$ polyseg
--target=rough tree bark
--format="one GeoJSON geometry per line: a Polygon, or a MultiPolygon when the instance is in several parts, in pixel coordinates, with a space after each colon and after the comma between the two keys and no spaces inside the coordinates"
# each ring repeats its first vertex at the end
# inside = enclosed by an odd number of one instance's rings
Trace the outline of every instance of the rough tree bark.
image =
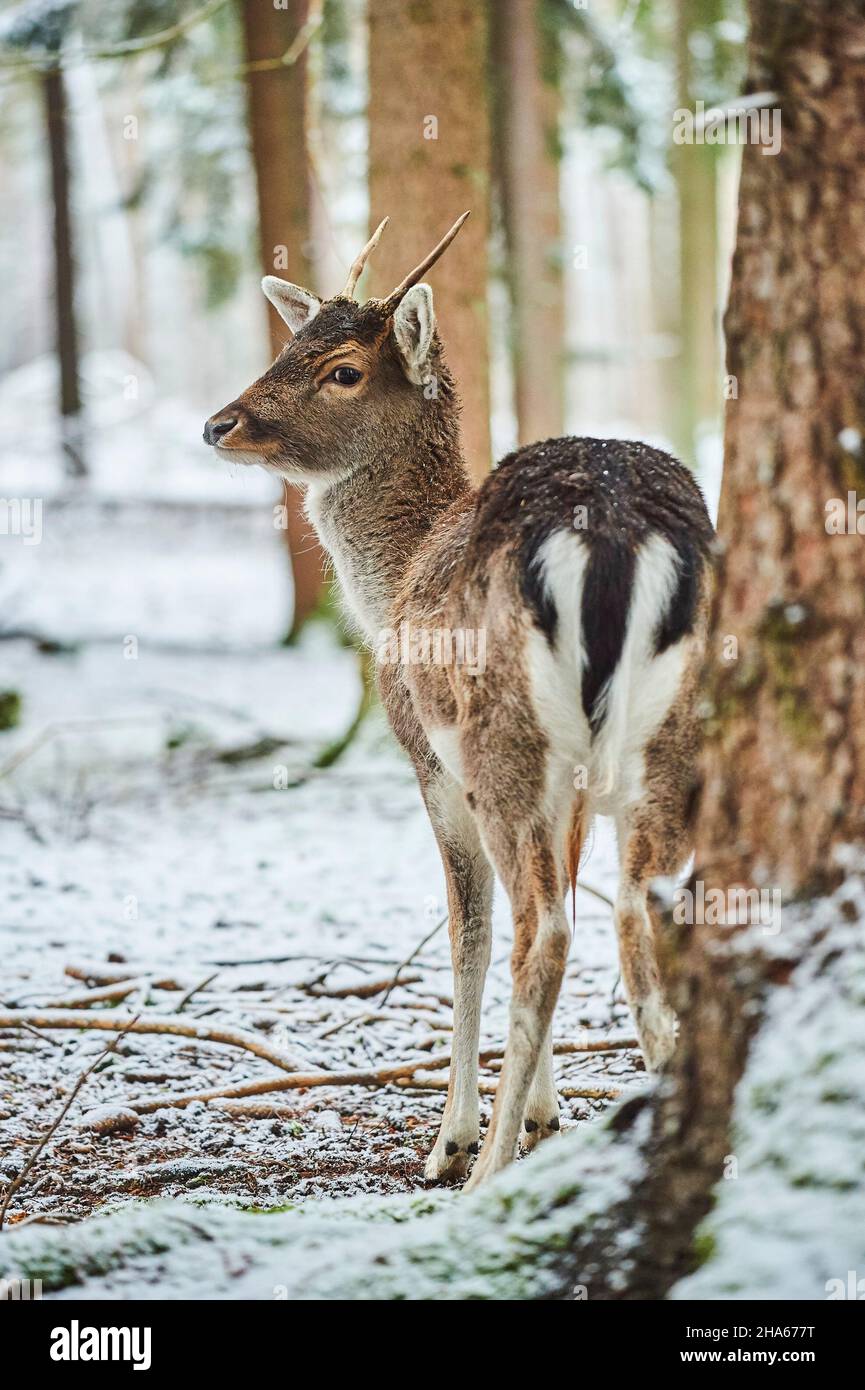
{"type": "MultiPolygon", "coordinates": [[[[241,7],[246,55],[249,127],[258,198],[260,251],[263,273],[276,274],[314,289],[315,272],[311,243],[311,199],[307,136],[307,64],[305,48],[288,66],[267,66],[287,54],[309,18],[309,0],[288,0],[279,8],[261,0],[244,0],[241,7]]],[[[294,586],[294,609],[290,637],[295,637],[320,600],[323,583],[323,554],[304,512],[300,492],[286,488],[286,540],[289,549],[294,586]]],[[[277,356],[288,336],[288,330],[269,304],[268,321],[272,355],[277,356]]]]}
{"type": "Polygon", "coordinates": [[[490,139],[487,103],[486,8],[475,0],[440,0],[434,7],[419,0],[378,0],[369,6],[370,150],[369,182],[372,226],[387,214],[392,220],[371,264],[372,293],[387,293],[438,239],[461,212],[471,208],[472,215],[447,259],[431,275],[440,329],[463,402],[463,438],[472,475],[480,481],[491,465],[486,297],[490,139]]]}
{"type": "Polygon", "coordinates": [[[564,327],[563,256],[559,190],[559,93],[556,55],[552,38],[543,28],[544,0],[498,0],[491,13],[492,48],[496,71],[495,156],[507,250],[507,275],[512,308],[512,349],[519,444],[562,435],[564,428],[564,327]]]}
{"type": "Polygon", "coordinates": [[[78,334],[75,307],[74,257],[71,208],[66,95],[62,70],[59,66],[46,69],[42,79],[42,86],[46,131],[50,162],[54,224],[55,306],[56,344],[60,381],[60,405],[62,440],[67,472],[72,477],[86,476],[82,439],[82,405],[80,393],[78,334]]]}

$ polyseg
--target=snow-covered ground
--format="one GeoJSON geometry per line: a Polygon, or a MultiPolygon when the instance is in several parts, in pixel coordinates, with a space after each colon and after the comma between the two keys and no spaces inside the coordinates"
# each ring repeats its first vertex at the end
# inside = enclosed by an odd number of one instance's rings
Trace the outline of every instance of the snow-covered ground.
{"type": "MultiPolygon", "coordinates": [[[[315,756],[350,724],[359,690],[355,658],[327,629],[312,630],[298,650],[278,645],[290,610],[289,580],[265,480],[207,471],[207,453],[179,463],[171,485],[160,490],[141,450],[115,478],[97,449],[97,479],[78,490],[60,489],[37,455],[29,478],[19,463],[3,470],[0,493],[43,497],[41,543],[0,535],[0,627],[22,635],[0,642],[0,687],[22,695],[22,723],[0,735],[0,952],[4,964],[0,1008],[58,1006],[119,975],[138,979],[134,993],[98,1006],[119,1018],[171,1015],[186,1023],[241,1029],[296,1058],[306,1071],[376,1069],[448,1051],[451,983],[446,928],[442,924],[388,993],[383,984],[444,918],[443,881],[434,843],[409,767],[376,717],[342,760],[318,772],[315,756]]],[[[261,1096],[256,1114],[200,1102],[146,1113],[132,1131],[100,1134],[82,1118],[95,1107],[273,1077],[273,1065],[239,1049],[189,1038],[130,1034],[88,1079],[71,1112],[11,1202],[8,1220],[71,1218],[141,1196],[185,1194],[270,1206],[324,1194],[418,1189],[444,1097],[439,1089],[328,1087],[261,1096]]],[[[64,1103],[71,1086],[111,1039],[111,1034],[38,1030],[0,1030],[0,1184],[13,1179],[64,1103]]],[[[618,981],[610,911],[602,901],[581,890],[570,968],[556,1023],[556,1038],[626,1036],[632,1029],[618,981]]],[[[617,1090],[640,1081],[639,1055],[626,1048],[557,1059],[563,1088],[617,1090]]],[[[510,927],[505,903],[497,900],[493,961],[486,992],[483,1044],[503,1041],[509,992],[510,927]]],[[[616,886],[612,837],[600,826],[582,877],[609,896],[616,886]]],[[[566,1126],[589,1121],[606,1101],[571,1096],[562,1101],[566,1126]]],[[[428,1073],[431,1086],[442,1085],[446,1071],[428,1073]]]]}

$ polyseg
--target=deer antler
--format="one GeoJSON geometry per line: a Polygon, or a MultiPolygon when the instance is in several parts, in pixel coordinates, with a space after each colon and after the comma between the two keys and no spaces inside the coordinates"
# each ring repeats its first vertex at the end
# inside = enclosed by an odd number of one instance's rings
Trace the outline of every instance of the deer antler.
{"type": "Polygon", "coordinates": [[[370,255],[377,245],[390,218],[385,217],[352,264],[345,287],[342,292],[343,297],[352,298],[358,282],[370,255]]]}
{"type": "Polygon", "coordinates": [[[459,218],[436,246],[419,265],[406,276],[387,298],[385,302],[391,311],[397,306],[405,294],[411,287],[419,282],[427,271],[441,256],[454,239],[464,223],[471,213],[467,210],[459,218]]]}

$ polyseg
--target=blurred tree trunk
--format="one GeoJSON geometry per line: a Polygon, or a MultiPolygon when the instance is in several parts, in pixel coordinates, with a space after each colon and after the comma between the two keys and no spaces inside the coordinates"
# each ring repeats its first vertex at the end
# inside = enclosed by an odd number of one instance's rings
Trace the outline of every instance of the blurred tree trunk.
{"type": "MultiPolygon", "coordinates": [[[[314,269],[311,245],[311,179],[307,140],[307,63],[305,47],[290,64],[273,66],[298,39],[310,17],[310,0],[286,0],[280,9],[267,0],[241,0],[246,56],[249,124],[258,200],[261,262],[264,270],[314,289],[314,269]]],[[[290,636],[295,637],[318,603],[323,587],[323,554],[306,517],[300,492],[292,487],[286,490],[286,540],[289,548],[294,585],[294,611],[290,636]]],[[[278,355],[290,333],[271,305],[267,305],[272,356],[278,355]]]]}
{"type": "Polygon", "coordinates": [[[519,444],[524,444],[564,433],[564,324],[563,255],[559,189],[559,120],[558,55],[552,34],[543,28],[545,0],[498,0],[491,12],[495,81],[496,119],[494,127],[495,167],[500,188],[507,257],[507,276],[512,308],[512,348],[519,444]]]}
{"type": "MultiPolygon", "coordinates": [[[[722,394],[719,343],[716,147],[704,144],[674,146],[673,164],[679,203],[680,310],[679,413],[676,445],[685,462],[694,465],[698,426],[718,419],[722,394]]],[[[677,0],[678,107],[693,109],[695,101],[706,96],[694,87],[691,42],[696,31],[704,30],[723,17],[719,0],[677,0]]]]}
{"type": "Polygon", "coordinates": [[[55,273],[54,296],[57,356],[59,365],[61,430],[67,473],[75,478],[85,476],[87,471],[83,451],[78,339],[75,305],[75,268],[72,230],[66,94],[62,69],[58,66],[47,69],[42,76],[43,105],[50,162],[54,226],[54,255],[55,273]]]}
{"type": "Polygon", "coordinates": [[[377,0],[369,6],[370,142],[370,197],[372,226],[387,214],[393,218],[370,266],[375,293],[386,293],[431,249],[460,213],[471,208],[472,215],[451,252],[430,274],[440,331],[463,403],[463,443],[471,472],[476,481],[484,477],[491,464],[487,301],[487,260],[490,142],[488,103],[486,6],[474,0],[441,0],[433,6],[414,0],[377,0]]]}

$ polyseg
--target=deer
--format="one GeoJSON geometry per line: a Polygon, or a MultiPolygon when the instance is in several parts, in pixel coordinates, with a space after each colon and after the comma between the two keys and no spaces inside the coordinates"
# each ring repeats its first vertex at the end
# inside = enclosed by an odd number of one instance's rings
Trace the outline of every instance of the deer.
{"type": "Polygon", "coordinates": [[[447,1094],[438,1136],[425,1164],[426,1179],[475,1187],[561,1130],[552,1052],[552,1021],[573,937],[567,907],[594,816],[612,817],[617,834],[620,880],[613,911],[622,980],[648,1073],[662,1072],[675,1050],[676,1021],[664,988],[650,888],[655,878],[680,875],[691,855],[699,729],[698,686],[707,633],[713,530],[700,488],[688,468],[661,450],[634,442],[564,436],[510,452],[478,487],[471,483],[460,444],[460,402],[436,326],[431,286],[423,278],[453,241],[469,213],[464,213],[429,254],[384,298],[357,299],[357,283],[389,220],[385,218],[351,266],[344,290],[328,299],[270,274],[261,286],[292,334],[269,370],[206,423],[203,439],[227,460],[258,465],[305,491],[305,510],[332,561],[350,620],[374,655],[381,701],[394,734],[412,762],[444,867],[453,973],[453,1042],[447,1094]],[[478,1056],[485,974],[490,960],[492,895],[496,873],[508,896],[513,920],[512,987],[507,1041],[490,1122],[480,1149],[478,1056]],[[483,634],[483,660],[438,659],[430,643],[396,644],[381,637],[399,631],[415,636],[444,631],[483,634]]]}

